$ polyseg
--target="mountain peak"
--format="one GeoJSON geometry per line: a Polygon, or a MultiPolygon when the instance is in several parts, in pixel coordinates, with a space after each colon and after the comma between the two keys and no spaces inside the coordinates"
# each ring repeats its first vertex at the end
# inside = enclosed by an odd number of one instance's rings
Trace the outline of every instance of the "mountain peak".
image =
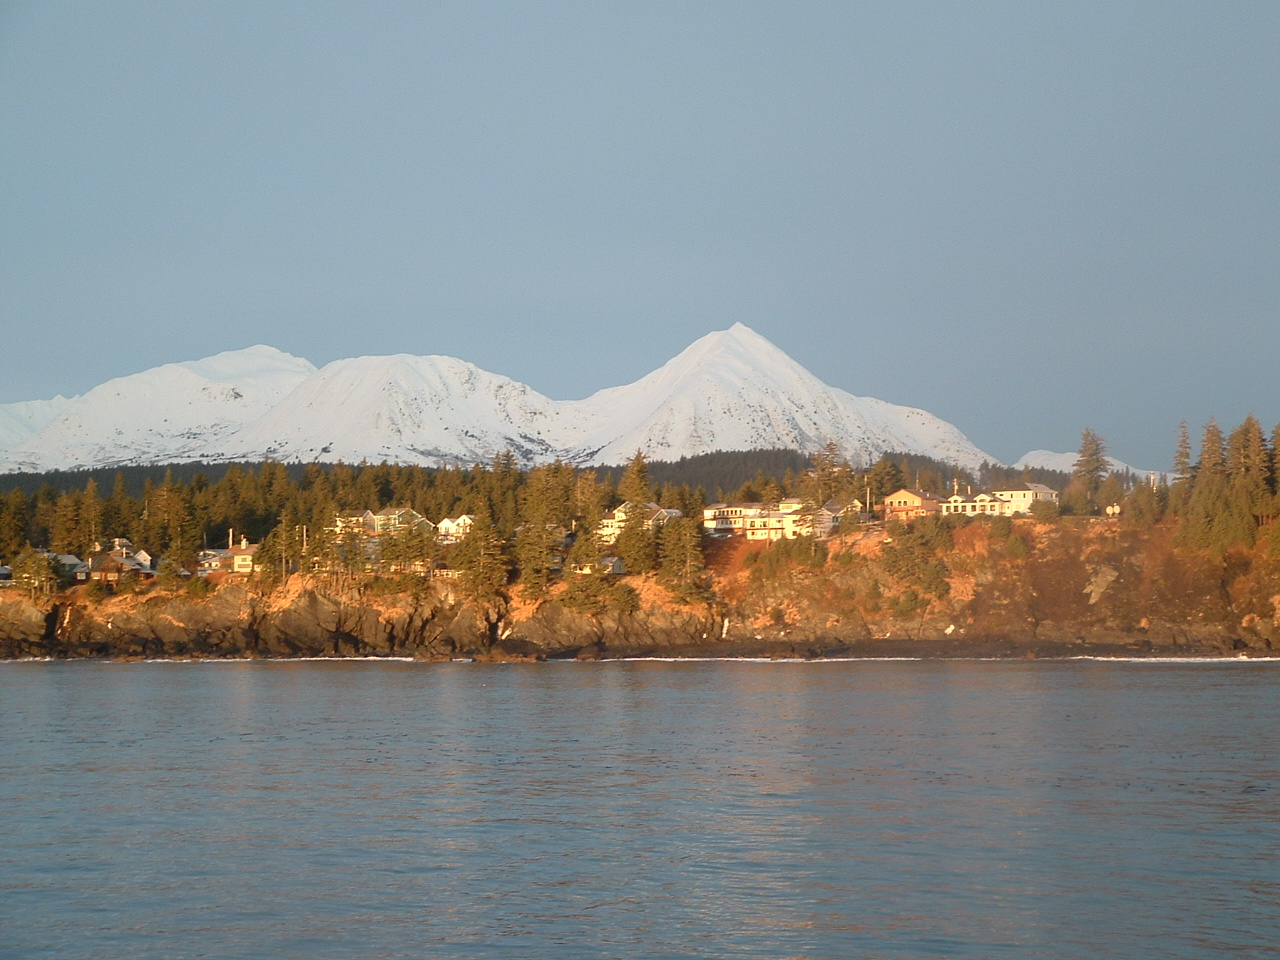
{"type": "Polygon", "coordinates": [[[784,448],[813,452],[834,441],[853,464],[867,465],[886,452],[918,452],[971,467],[990,459],[954,427],[925,412],[853,395],[827,385],[752,328],[736,323],[701,337],[661,367],[631,384],[601,391],[583,400],[554,402],[525,385],[451,357],[398,354],[336,360],[317,371],[310,362],[262,344],[112,380],[57,409],[23,411],[24,419],[11,427],[0,468],[34,470],[197,459],[367,460],[430,465],[477,463],[508,449],[525,465],[560,458],[578,464],[619,464],[639,449],[654,459],[677,459],[715,451],[784,448]]]}

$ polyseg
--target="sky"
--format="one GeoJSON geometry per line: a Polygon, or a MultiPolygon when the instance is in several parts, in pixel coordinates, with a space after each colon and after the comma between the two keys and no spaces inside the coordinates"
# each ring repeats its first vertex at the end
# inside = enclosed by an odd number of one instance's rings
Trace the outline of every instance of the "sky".
{"type": "Polygon", "coordinates": [[[640,378],[705,333],[743,321],[827,382],[856,394],[924,408],[960,427],[980,448],[1009,463],[1030,449],[1075,450],[1085,426],[1104,437],[1113,456],[1144,468],[1168,466],[1179,422],[1236,424],[1252,411],[1268,429],[1280,419],[1280,4],[1268,3],[483,3],[0,3],[0,402],[68,395],[149,367],[264,342],[321,364],[348,356],[397,353],[454,355],[565,400],[640,378]]]}

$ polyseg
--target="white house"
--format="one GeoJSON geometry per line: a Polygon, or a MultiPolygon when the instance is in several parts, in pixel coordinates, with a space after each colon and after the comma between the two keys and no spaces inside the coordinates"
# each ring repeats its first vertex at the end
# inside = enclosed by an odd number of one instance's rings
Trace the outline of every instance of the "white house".
{"type": "Polygon", "coordinates": [[[437,536],[442,543],[454,543],[466,537],[469,533],[475,521],[474,515],[463,514],[456,518],[445,518],[436,526],[437,536]]]}
{"type": "Polygon", "coordinates": [[[605,514],[597,528],[597,535],[600,543],[606,545],[615,543],[626,524],[628,516],[637,510],[641,513],[650,532],[655,533],[672,520],[684,516],[679,509],[663,508],[652,502],[641,504],[628,502],[605,514]]]}
{"type": "Polygon", "coordinates": [[[943,501],[941,509],[942,514],[1009,516],[1029,513],[1032,505],[1038,501],[1058,503],[1058,492],[1044,485],[1032,483],[1006,484],[1003,489],[966,496],[957,493],[943,501]]]}

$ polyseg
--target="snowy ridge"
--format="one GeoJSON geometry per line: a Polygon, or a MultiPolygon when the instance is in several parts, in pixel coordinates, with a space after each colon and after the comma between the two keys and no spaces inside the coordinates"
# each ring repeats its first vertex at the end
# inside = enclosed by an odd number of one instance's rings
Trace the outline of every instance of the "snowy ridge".
{"type": "Polygon", "coordinates": [[[24,401],[0,405],[0,450],[16,445],[33,435],[62,412],[71,401],[65,397],[59,395],[49,400],[24,401]]]}
{"type": "Polygon", "coordinates": [[[262,415],[316,370],[311,363],[266,346],[255,346],[245,350],[226,352],[203,360],[163,365],[131,376],[113,379],[66,403],[62,411],[38,431],[0,452],[0,469],[34,471],[201,459],[201,452],[210,440],[227,435],[262,415]]]}
{"type": "Polygon", "coordinates": [[[834,440],[853,464],[867,466],[887,451],[923,453],[973,469],[993,459],[974,446],[959,430],[926,412],[853,395],[825,384],[770,342],[740,323],[727,330],[706,335],[655,372],[630,385],[607,389],[572,405],[578,422],[596,424],[568,455],[574,461],[617,464],[641,449],[651,458],[667,460],[720,450],[787,448],[811,452],[834,440]]]}
{"type": "Polygon", "coordinates": [[[739,323],[730,329],[707,334],[646,378],[575,401],[554,401],[518,382],[450,357],[401,355],[338,360],[318,371],[308,362],[263,345],[182,364],[170,364],[111,381],[65,403],[53,418],[7,445],[0,441],[0,470],[48,470],[196,460],[384,461],[425,465],[471,465],[510,449],[525,466],[560,458],[576,464],[618,464],[640,449],[652,459],[676,459],[715,451],[784,448],[813,452],[832,440],[855,465],[867,465],[886,452],[919,453],[971,468],[996,460],[974,446],[958,429],[924,411],[857,396],[824,384],[770,342],[739,323]]]}
{"type": "Polygon", "coordinates": [[[308,379],[260,419],[227,439],[223,445],[207,444],[202,455],[206,459],[233,460],[269,458],[288,461],[332,460],[467,465],[485,461],[510,448],[524,463],[553,459],[559,444],[557,404],[526,386],[450,357],[397,355],[339,360],[328,365],[308,379]]]}
{"type": "MultiPolygon", "coordinates": [[[[1046,450],[1034,450],[1023,455],[1017,462],[1012,465],[1013,469],[1032,468],[1050,469],[1071,474],[1079,453],[1058,453],[1046,450]]],[[[1107,458],[1112,472],[1132,472],[1136,477],[1148,478],[1154,472],[1133,467],[1113,458],[1107,458]]]]}

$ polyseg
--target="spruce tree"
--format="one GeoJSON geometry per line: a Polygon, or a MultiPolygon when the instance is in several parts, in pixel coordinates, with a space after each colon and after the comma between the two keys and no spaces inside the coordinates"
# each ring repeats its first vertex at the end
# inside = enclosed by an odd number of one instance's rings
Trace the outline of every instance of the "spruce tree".
{"type": "Polygon", "coordinates": [[[619,495],[624,503],[634,503],[642,505],[651,502],[653,498],[647,463],[642,451],[637,450],[629,462],[624,472],[619,485],[619,495]]]}
{"type": "Polygon", "coordinates": [[[1106,455],[1106,448],[1104,440],[1087,427],[1083,432],[1077,459],[1073,466],[1072,480],[1079,485],[1090,502],[1095,502],[1096,495],[1103,481],[1110,471],[1110,463],[1106,455]]]}
{"type": "Polygon", "coordinates": [[[1269,512],[1272,494],[1269,484],[1271,453],[1260,425],[1252,414],[1229,435],[1226,446],[1226,468],[1232,484],[1232,495],[1242,500],[1242,506],[1256,517],[1269,512]]]}
{"type": "Polygon", "coordinates": [[[704,564],[701,523],[689,517],[674,518],[664,527],[660,539],[661,575],[678,595],[688,599],[702,599],[706,593],[703,581],[704,564]]]}
{"type": "Polygon", "coordinates": [[[1191,455],[1191,447],[1187,423],[1184,419],[1180,424],[1177,444],[1173,460],[1173,474],[1174,482],[1181,482],[1190,481],[1193,475],[1191,455]]]}
{"type": "Polygon", "coordinates": [[[28,545],[28,501],[21,489],[14,488],[0,505],[0,563],[12,563],[28,545]]]}
{"type": "Polygon", "coordinates": [[[1196,471],[1197,484],[1204,476],[1218,479],[1225,476],[1225,456],[1223,434],[1213,418],[1205,426],[1202,438],[1200,458],[1196,471]]]}
{"type": "Polygon", "coordinates": [[[461,575],[459,583],[461,594],[474,607],[478,617],[484,622],[490,642],[497,640],[498,630],[507,609],[506,587],[509,571],[502,541],[497,534],[487,510],[482,509],[477,514],[469,532],[459,545],[455,555],[461,575]]]}

